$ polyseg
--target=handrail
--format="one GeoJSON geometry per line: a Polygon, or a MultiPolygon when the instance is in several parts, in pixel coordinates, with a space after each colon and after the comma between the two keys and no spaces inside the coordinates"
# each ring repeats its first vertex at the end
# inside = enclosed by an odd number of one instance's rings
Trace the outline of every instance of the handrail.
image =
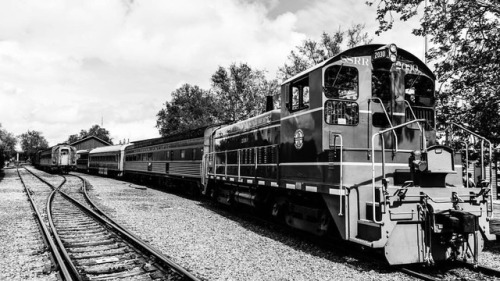
{"type": "MultiPolygon", "coordinates": [[[[391,119],[388,114],[385,108],[381,99],[379,98],[373,97],[368,99],[370,101],[378,101],[388,121],[390,126],[393,127],[391,119]]],[[[398,148],[398,139],[396,134],[393,130],[393,135],[395,139],[395,149],[397,152],[398,148]]]]}
{"type": "MultiPolygon", "coordinates": [[[[408,107],[410,110],[414,119],[418,119],[417,118],[413,110],[413,108],[407,100],[404,100],[404,101],[408,106],[408,107]]],[[[419,124],[421,123],[417,123],[420,132],[423,133],[423,130],[421,125],[419,124]]]]}
{"type": "Polygon", "coordinates": [[[336,149],[337,145],[336,146],[336,142],[337,136],[340,140],[340,176],[339,189],[340,193],[339,198],[339,211],[338,216],[343,216],[343,196],[342,196],[344,192],[343,179],[343,138],[341,134],[332,133],[329,137],[333,136],[333,147],[331,143],[329,143],[330,148],[336,149]]]}
{"type": "MultiPolygon", "coordinates": [[[[482,136],[458,124],[451,122],[450,125],[455,126],[463,130],[471,135],[476,137],[481,140],[481,168],[482,178],[484,178],[486,173],[484,162],[484,144],[485,140],[488,144],[489,157],[489,176],[490,174],[489,182],[489,186],[492,187],[492,177],[493,179],[492,172],[492,144],[489,140],[482,136]]],[[[488,221],[494,217],[493,210],[493,199],[491,193],[489,196],[489,203],[487,207],[488,216],[487,214],[488,221]]],[[[466,149],[467,165],[468,168],[468,149],[466,149]]],[[[468,181],[468,174],[467,176],[467,183],[468,181]]],[[[468,148],[467,144],[465,148],[468,148]]]]}
{"type": "MultiPolygon", "coordinates": [[[[417,118],[413,110],[413,108],[407,100],[404,100],[405,103],[408,104],[408,107],[410,110],[415,121],[417,118]]],[[[417,122],[418,128],[419,126],[419,131],[421,132],[421,136],[425,136],[424,130],[423,129],[419,122],[417,122]]],[[[423,149],[425,145],[425,139],[422,138],[421,141],[420,149],[423,149]]],[[[427,123],[427,120],[426,121],[427,123]]]]}
{"type": "MultiPolygon", "coordinates": [[[[373,221],[376,223],[383,224],[382,220],[378,221],[376,217],[375,206],[375,177],[376,179],[375,172],[375,137],[379,135],[382,139],[382,175],[385,180],[385,144],[383,134],[388,132],[393,131],[399,128],[404,127],[410,124],[418,122],[426,122],[426,119],[417,119],[380,131],[377,133],[373,134],[372,139],[372,203],[373,201],[372,207],[373,221]]],[[[425,134],[423,137],[424,150],[425,148],[425,134]]]]}

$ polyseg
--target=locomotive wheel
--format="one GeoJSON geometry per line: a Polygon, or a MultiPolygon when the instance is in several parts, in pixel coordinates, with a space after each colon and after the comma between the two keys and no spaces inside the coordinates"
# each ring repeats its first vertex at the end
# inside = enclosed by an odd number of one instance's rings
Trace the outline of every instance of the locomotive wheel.
{"type": "Polygon", "coordinates": [[[269,211],[272,219],[278,222],[280,222],[284,221],[286,203],[282,201],[274,199],[271,204],[269,211]]]}
{"type": "Polygon", "coordinates": [[[318,231],[321,236],[326,235],[328,232],[331,226],[331,218],[327,210],[323,210],[321,213],[319,221],[319,227],[318,231]]]}
{"type": "Polygon", "coordinates": [[[271,210],[271,215],[275,218],[277,218],[281,213],[281,206],[276,202],[274,202],[274,203],[271,210]]]}
{"type": "Polygon", "coordinates": [[[217,199],[216,196],[217,198],[217,194],[216,189],[217,188],[213,187],[210,189],[210,193],[209,193],[211,198],[215,200],[217,199]]]}

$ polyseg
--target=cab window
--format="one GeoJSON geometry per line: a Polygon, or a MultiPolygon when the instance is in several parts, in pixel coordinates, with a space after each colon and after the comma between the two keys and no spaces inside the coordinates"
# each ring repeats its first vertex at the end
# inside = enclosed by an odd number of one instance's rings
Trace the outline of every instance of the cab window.
{"type": "Polygon", "coordinates": [[[290,111],[295,111],[304,109],[309,108],[310,105],[309,101],[310,97],[309,92],[308,77],[306,77],[292,83],[291,85],[290,92],[288,96],[288,101],[287,106],[290,111]]]}
{"type": "Polygon", "coordinates": [[[434,95],[434,84],[431,79],[426,76],[421,75],[409,74],[405,74],[405,98],[412,106],[416,106],[433,107],[435,102],[434,95]]]}
{"type": "Polygon", "coordinates": [[[325,123],[333,125],[352,125],[350,126],[358,125],[359,121],[359,107],[357,103],[351,101],[333,100],[329,100],[325,102],[325,123]]]}
{"type": "Polygon", "coordinates": [[[387,70],[374,70],[372,73],[372,97],[377,98],[381,99],[385,104],[385,102],[389,102],[391,99],[391,75],[389,71],[387,70]]]}
{"type": "Polygon", "coordinates": [[[342,65],[334,65],[329,67],[325,70],[324,79],[324,93],[327,98],[344,99],[357,100],[358,96],[358,80],[359,82],[358,70],[354,67],[350,67],[342,65]]]}

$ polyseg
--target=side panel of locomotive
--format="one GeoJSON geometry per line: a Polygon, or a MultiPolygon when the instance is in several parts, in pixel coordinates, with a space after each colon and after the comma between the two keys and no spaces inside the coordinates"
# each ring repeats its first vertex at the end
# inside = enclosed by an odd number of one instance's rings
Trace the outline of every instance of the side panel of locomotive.
{"type": "Polygon", "coordinates": [[[205,156],[204,176],[207,177],[205,188],[208,188],[212,196],[220,202],[226,204],[236,202],[253,206],[262,206],[264,198],[270,193],[265,190],[256,190],[260,187],[269,186],[278,187],[278,170],[279,152],[278,148],[280,131],[279,120],[279,110],[274,110],[246,120],[222,127],[211,132],[207,132],[209,151],[205,156]]]}

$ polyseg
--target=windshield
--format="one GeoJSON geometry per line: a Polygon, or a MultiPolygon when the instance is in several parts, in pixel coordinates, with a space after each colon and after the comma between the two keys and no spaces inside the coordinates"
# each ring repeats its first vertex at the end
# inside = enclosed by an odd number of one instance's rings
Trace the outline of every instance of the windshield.
{"type": "Polygon", "coordinates": [[[383,102],[387,102],[391,100],[391,76],[389,71],[387,70],[374,70],[372,73],[372,96],[375,98],[380,98],[383,102]]]}
{"type": "Polygon", "coordinates": [[[405,99],[413,106],[433,107],[435,102],[434,93],[434,84],[432,80],[426,76],[421,75],[409,74],[405,74],[405,99]]]}

